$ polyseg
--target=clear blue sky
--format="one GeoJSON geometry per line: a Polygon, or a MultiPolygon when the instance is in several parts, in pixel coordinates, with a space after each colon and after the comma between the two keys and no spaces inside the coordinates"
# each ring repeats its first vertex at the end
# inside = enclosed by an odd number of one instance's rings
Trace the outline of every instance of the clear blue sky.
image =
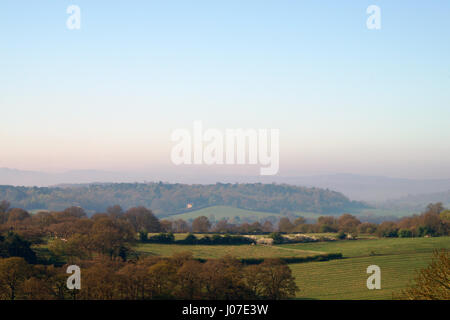
{"type": "Polygon", "coordinates": [[[1,112],[0,139],[0,167],[36,170],[94,169],[117,170],[172,170],[170,159],[170,132],[177,128],[191,128],[193,120],[202,120],[206,127],[223,128],[279,128],[281,132],[281,154],[280,175],[345,172],[406,177],[450,177],[450,1],[330,1],[180,0],[162,1],[102,1],[98,0],[48,1],[1,0],[0,5],[0,104],[1,112]],[[71,3],[81,7],[81,30],[68,30],[66,9],[71,3]],[[368,30],[366,8],[373,3],[381,8],[381,30],[368,30]]]}

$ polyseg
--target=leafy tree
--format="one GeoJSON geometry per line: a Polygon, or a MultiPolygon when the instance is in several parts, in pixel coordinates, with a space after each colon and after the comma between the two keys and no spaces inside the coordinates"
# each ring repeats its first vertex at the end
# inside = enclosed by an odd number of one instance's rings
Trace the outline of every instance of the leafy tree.
{"type": "Polygon", "coordinates": [[[24,259],[20,257],[10,257],[12,258],[0,259],[0,296],[10,300],[15,300],[17,296],[20,291],[22,285],[29,275],[31,271],[30,267],[24,259]]]}
{"type": "Polygon", "coordinates": [[[8,211],[8,219],[7,223],[10,225],[14,226],[18,223],[16,222],[20,222],[31,217],[29,213],[25,210],[18,208],[14,208],[8,211]]]}
{"type": "Polygon", "coordinates": [[[450,223],[450,210],[445,210],[440,213],[440,219],[446,223],[450,223]]]}
{"type": "Polygon", "coordinates": [[[152,299],[168,299],[173,297],[173,293],[176,282],[176,273],[177,271],[175,265],[170,261],[162,260],[151,266],[148,270],[150,282],[151,294],[152,299]]]}
{"type": "Polygon", "coordinates": [[[243,272],[241,272],[242,265],[237,260],[228,256],[220,259],[209,260],[202,265],[202,269],[200,274],[202,283],[205,285],[205,298],[215,300],[237,300],[246,298],[248,294],[243,277],[243,272]]]}
{"type": "Polygon", "coordinates": [[[192,223],[192,228],[193,232],[195,232],[204,233],[209,231],[211,227],[211,224],[208,218],[204,216],[199,216],[201,217],[197,217],[192,223]]]}
{"type": "Polygon", "coordinates": [[[29,263],[33,264],[37,262],[36,254],[31,248],[31,243],[25,240],[17,234],[12,232],[8,232],[8,234],[4,237],[0,236],[0,257],[21,257],[25,259],[29,263]]]}
{"type": "Polygon", "coordinates": [[[294,227],[294,226],[289,219],[290,218],[284,217],[282,217],[279,222],[278,224],[278,228],[279,232],[288,233],[292,231],[294,227]]]}
{"type": "Polygon", "coordinates": [[[124,213],[124,212],[121,206],[119,205],[114,205],[107,208],[106,213],[112,217],[113,218],[117,218],[121,217],[124,213]]]}
{"type": "Polygon", "coordinates": [[[173,232],[172,224],[173,224],[171,220],[167,220],[165,219],[160,221],[161,227],[161,231],[166,233],[173,232]]]}
{"type": "Polygon", "coordinates": [[[263,228],[263,232],[272,232],[274,228],[273,225],[270,221],[266,220],[263,225],[262,228],[263,228]]]}
{"type": "Polygon", "coordinates": [[[202,264],[195,260],[190,259],[185,261],[182,265],[177,271],[177,283],[179,287],[177,297],[183,299],[188,299],[192,300],[201,298],[202,294],[202,288],[203,286],[201,276],[199,272],[202,268],[202,264]]]}
{"type": "Polygon", "coordinates": [[[233,231],[234,227],[232,224],[229,224],[227,219],[222,219],[216,223],[214,227],[214,231],[220,233],[228,233],[233,231]]]}
{"type": "Polygon", "coordinates": [[[357,228],[357,232],[361,234],[375,234],[377,230],[377,225],[373,223],[365,222],[366,223],[361,223],[357,228]]]}
{"type": "Polygon", "coordinates": [[[317,223],[319,227],[319,231],[324,233],[327,232],[337,232],[338,230],[338,225],[336,220],[334,217],[326,216],[322,216],[318,218],[317,223]]]}
{"type": "Polygon", "coordinates": [[[295,279],[292,275],[290,268],[279,260],[275,259],[266,259],[263,263],[252,270],[256,276],[256,279],[253,279],[253,287],[258,288],[256,294],[271,300],[277,300],[295,297],[296,292],[299,290],[295,282],[295,279]]]}
{"type": "Polygon", "coordinates": [[[186,221],[185,221],[181,219],[174,220],[172,226],[173,232],[180,233],[184,233],[189,232],[189,227],[186,221]]]}
{"type": "Polygon", "coordinates": [[[448,250],[443,249],[439,251],[436,250],[433,255],[432,262],[425,268],[421,270],[418,273],[415,279],[415,284],[403,292],[407,299],[416,300],[450,300],[450,256],[448,250]]]}
{"type": "Polygon", "coordinates": [[[348,233],[356,233],[357,229],[357,228],[361,223],[355,216],[348,214],[344,214],[339,217],[337,221],[339,230],[348,233]]]}
{"type": "Polygon", "coordinates": [[[137,232],[143,231],[149,233],[161,231],[161,225],[159,221],[155,216],[152,211],[144,207],[135,207],[126,211],[124,215],[126,221],[130,223],[136,233],[137,232]]]}
{"type": "Polygon", "coordinates": [[[130,224],[125,221],[115,220],[108,218],[103,218],[96,221],[93,226],[88,240],[92,243],[92,246],[96,251],[109,256],[111,259],[120,255],[127,246],[135,240],[135,235],[130,224]]]}
{"type": "Polygon", "coordinates": [[[381,223],[377,229],[377,235],[381,237],[398,237],[398,229],[397,225],[393,222],[387,222],[389,221],[381,223]]]}
{"type": "Polygon", "coordinates": [[[280,244],[284,242],[284,239],[280,232],[274,232],[269,235],[269,238],[273,239],[273,243],[276,244],[280,244]]]}

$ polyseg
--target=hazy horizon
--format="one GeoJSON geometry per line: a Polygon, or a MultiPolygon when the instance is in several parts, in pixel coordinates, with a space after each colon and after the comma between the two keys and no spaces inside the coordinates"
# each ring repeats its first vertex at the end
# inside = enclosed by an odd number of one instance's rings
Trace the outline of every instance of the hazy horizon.
{"type": "MultiPolygon", "coordinates": [[[[241,183],[263,183],[268,184],[275,183],[327,189],[340,192],[352,200],[365,201],[376,203],[402,198],[412,195],[430,195],[450,192],[450,179],[407,179],[379,176],[369,176],[344,173],[332,174],[297,176],[261,176],[256,173],[252,175],[248,174],[235,175],[225,174],[208,174],[208,171],[201,168],[191,167],[187,168],[179,168],[183,174],[175,172],[168,173],[154,172],[118,172],[91,170],[78,170],[53,173],[34,171],[23,171],[4,168],[0,168],[0,185],[5,185],[33,187],[49,187],[61,185],[70,185],[100,183],[154,183],[158,182],[171,183],[192,184],[241,183]]],[[[447,196],[443,196],[442,201],[447,201],[447,196]]]]}

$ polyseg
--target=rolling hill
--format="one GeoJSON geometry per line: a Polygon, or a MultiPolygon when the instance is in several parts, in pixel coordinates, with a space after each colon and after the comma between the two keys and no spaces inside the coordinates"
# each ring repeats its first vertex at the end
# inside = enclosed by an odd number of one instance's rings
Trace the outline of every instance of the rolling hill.
{"type": "Polygon", "coordinates": [[[150,208],[159,216],[167,216],[185,213],[196,210],[214,206],[227,206],[245,210],[269,213],[279,213],[312,212],[320,214],[340,214],[344,212],[353,212],[369,207],[364,203],[350,200],[341,193],[323,189],[273,184],[227,184],[219,183],[208,185],[171,184],[159,182],[161,183],[125,183],[107,184],[69,185],[62,187],[26,187],[0,186],[0,200],[7,200],[15,207],[19,207],[29,210],[37,209],[62,210],[70,206],[79,206],[91,213],[98,212],[103,212],[110,206],[117,204],[125,209],[137,206],[144,206],[150,208]]]}

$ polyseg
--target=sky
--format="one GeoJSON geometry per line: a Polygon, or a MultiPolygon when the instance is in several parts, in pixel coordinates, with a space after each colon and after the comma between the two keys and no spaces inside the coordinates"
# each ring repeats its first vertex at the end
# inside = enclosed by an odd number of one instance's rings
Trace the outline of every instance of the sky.
{"type": "MultiPolygon", "coordinates": [[[[77,0],[41,1],[1,0],[0,7],[0,167],[53,172],[68,170],[146,171],[183,173],[186,168],[175,166],[169,157],[174,144],[170,139],[172,131],[182,128],[192,130],[194,121],[202,121],[205,128],[280,129],[280,165],[278,174],[286,176],[337,173],[348,173],[411,178],[450,178],[450,1],[357,1],[241,0],[95,1],[77,0]],[[369,16],[365,10],[371,5],[378,5],[381,11],[381,29],[369,30],[365,24],[369,16]],[[71,4],[81,9],[80,30],[69,30],[65,24],[70,15],[66,11],[71,4]]],[[[211,168],[196,167],[210,174],[256,174],[260,167],[218,166],[211,168]]]]}

